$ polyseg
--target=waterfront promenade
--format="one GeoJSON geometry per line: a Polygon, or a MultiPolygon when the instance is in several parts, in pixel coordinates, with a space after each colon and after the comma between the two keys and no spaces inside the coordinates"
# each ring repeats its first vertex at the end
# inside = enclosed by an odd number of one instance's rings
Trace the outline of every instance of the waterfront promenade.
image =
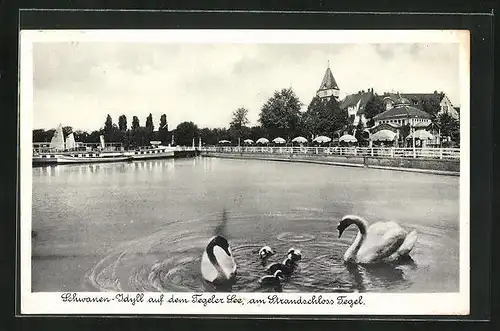
{"type": "Polygon", "coordinates": [[[201,155],[211,157],[269,160],[328,164],[342,166],[363,167],[431,173],[449,175],[459,175],[460,167],[460,149],[454,148],[390,148],[376,147],[372,148],[366,147],[241,147],[219,146],[201,148],[201,155]]]}

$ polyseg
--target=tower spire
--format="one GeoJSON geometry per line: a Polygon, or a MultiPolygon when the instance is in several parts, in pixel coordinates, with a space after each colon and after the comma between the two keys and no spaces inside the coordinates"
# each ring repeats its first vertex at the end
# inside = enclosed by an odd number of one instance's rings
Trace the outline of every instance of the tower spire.
{"type": "Polygon", "coordinates": [[[328,59],[327,62],[327,67],[330,68],[329,61],[328,59]]]}

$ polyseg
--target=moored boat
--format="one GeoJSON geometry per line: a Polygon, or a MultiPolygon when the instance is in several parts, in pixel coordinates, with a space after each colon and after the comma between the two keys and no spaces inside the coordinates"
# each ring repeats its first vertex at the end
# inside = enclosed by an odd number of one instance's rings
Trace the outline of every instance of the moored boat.
{"type": "Polygon", "coordinates": [[[32,156],[32,164],[35,165],[53,165],[57,164],[57,157],[59,154],[46,153],[48,154],[36,154],[32,156]]]}
{"type": "Polygon", "coordinates": [[[97,153],[83,153],[63,155],[56,155],[57,163],[58,164],[85,163],[90,163],[113,162],[118,162],[127,161],[131,160],[131,157],[122,153],[101,153],[95,152],[97,153]]]}
{"type": "Polygon", "coordinates": [[[153,159],[174,157],[175,148],[171,147],[163,146],[154,146],[156,147],[141,148],[137,150],[133,151],[125,152],[125,155],[130,156],[134,160],[153,159]]]}

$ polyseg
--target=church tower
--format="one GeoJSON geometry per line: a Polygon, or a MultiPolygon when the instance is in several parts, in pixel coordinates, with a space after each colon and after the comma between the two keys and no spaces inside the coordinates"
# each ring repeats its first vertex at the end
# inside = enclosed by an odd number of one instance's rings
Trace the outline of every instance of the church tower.
{"type": "Polygon", "coordinates": [[[337,100],[339,97],[339,88],[335,80],[328,64],[328,67],[324,75],[323,79],[319,88],[316,95],[322,99],[328,100],[332,97],[336,98],[337,100]]]}

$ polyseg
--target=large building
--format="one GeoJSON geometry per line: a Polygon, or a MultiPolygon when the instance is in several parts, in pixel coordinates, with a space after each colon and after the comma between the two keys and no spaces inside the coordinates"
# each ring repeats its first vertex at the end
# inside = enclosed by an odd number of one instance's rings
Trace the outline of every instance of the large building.
{"type": "Polygon", "coordinates": [[[408,100],[412,105],[417,107],[421,107],[422,103],[432,101],[439,104],[440,109],[438,115],[445,113],[458,120],[459,118],[459,113],[457,110],[458,107],[454,107],[450,100],[445,93],[439,93],[436,91],[433,93],[403,93],[399,94],[391,93],[385,93],[383,96],[385,105],[387,110],[393,107],[395,103],[398,99],[402,97],[408,100]]]}
{"type": "MultiPolygon", "coordinates": [[[[459,108],[453,106],[448,97],[443,93],[436,92],[432,93],[409,93],[403,94],[397,93],[384,93],[382,97],[387,110],[373,117],[374,124],[369,130],[371,134],[384,130],[392,131],[395,135],[395,140],[399,139],[402,127],[409,127],[412,132],[421,130],[431,134],[435,137],[430,141],[426,141],[426,145],[435,145],[439,144],[439,137],[438,128],[432,123],[430,114],[422,110],[424,104],[432,101],[440,107],[438,114],[446,113],[456,119],[459,119],[459,108]]],[[[366,106],[375,96],[373,89],[369,89],[366,91],[359,91],[354,94],[347,95],[344,99],[340,101],[340,109],[345,110],[347,114],[350,124],[356,126],[361,122],[366,126],[368,119],[365,115],[365,110],[366,106]]],[[[332,97],[338,100],[340,90],[329,66],[328,66],[316,95],[323,100],[330,100],[332,97]]]]}
{"type": "Polygon", "coordinates": [[[333,98],[338,99],[340,90],[333,76],[332,72],[329,67],[328,67],[325,73],[320,86],[316,94],[318,97],[324,100],[328,100],[333,97],[333,98]]]}
{"type": "Polygon", "coordinates": [[[348,95],[341,101],[340,106],[341,109],[346,111],[350,122],[356,127],[360,121],[366,126],[367,120],[365,116],[365,105],[374,97],[373,89],[368,89],[368,92],[360,91],[355,94],[348,95]]]}
{"type": "Polygon", "coordinates": [[[420,146],[433,145],[439,144],[439,137],[432,134],[434,130],[432,123],[430,114],[413,106],[411,101],[399,95],[399,98],[395,98],[391,106],[385,111],[373,117],[374,125],[369,131],[373,135],[382,130],[394,131],[395,135],[392,139],[398,140],[402,129],[402,127],[409,127],[411,134],[418,134],[414,132],[421,131],[431,138],[432,135],[432,139],[423,141],[420,146]]]}
{"type": "Polygon", "coordinates": [[[413,127],[426,127],[431,124],[431,117],[428,113],[413,106],[409,100],[403,97],[399,97],[401,98],[395,100],[392,106],[387,110],[373,117],[374,122],[375,126],[385,123],[391,124],[395,126],[400,126],[409,125],[413,127]]]}

